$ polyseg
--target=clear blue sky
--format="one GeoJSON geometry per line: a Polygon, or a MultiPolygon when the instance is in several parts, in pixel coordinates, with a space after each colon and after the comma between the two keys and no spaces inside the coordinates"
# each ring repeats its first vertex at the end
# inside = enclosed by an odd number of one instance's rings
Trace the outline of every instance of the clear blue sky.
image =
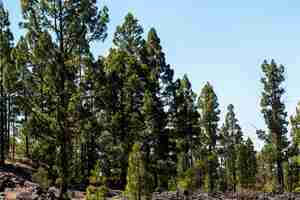
{"type": "MultiPolygon", "coordinates": [[[[167,60],[175,70],[177,78],[187,73],[192,83],[194,91],[199,93],[205,82],[210,81],[213,85],[218,96],[221,107],[223,120],[225,110],[228,104],[233,103],[245,134],[255,140],[256,147],[260,147],[261,143],[257,141],[254,126],[258,128],[265,128],[264,122],[260,113],[259,102],[262,87],[260,83],[261,72],[260,65],[264,59],[274,58],[277,62],[286,65],[286,76],[287,80],[285,86],[287,92],[284,98],[289,114],[293,113],[300,98],[300,11],[300,0],[294,0],[283,1],[279,0],[253,0],[249,1],[231,0],[187,0],[183,1],[165,0],[105,0],[99,5],[107,5],[110,11],[109,37],[105,43],[98,43],[93,46],[95,56],[105,53],[111,45],[112,35],[116,26],[122,22],[124,16],[131,11],[140,21],[146,32],[153,26],[157,29],[167,56],[167,60]]],[[[21,19],[19,0],[3,0],[5,6],[9,9],[12,28],[17,38],[21,33],[17,25],[21,19]]]]}

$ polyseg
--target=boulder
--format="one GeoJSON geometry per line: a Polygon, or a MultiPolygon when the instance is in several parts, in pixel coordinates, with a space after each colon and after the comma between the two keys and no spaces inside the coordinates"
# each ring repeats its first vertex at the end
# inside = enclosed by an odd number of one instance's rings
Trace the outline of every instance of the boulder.
{"type": "Polygon", "coordinates": [[[60,192],[58,188],[54,187],[50,187],[48,190],[47,195],[46,193],[47,199],[51,200],[55,200],[59,198],[60,192]]]}
{"type": "Polygon", "coordinates": [[[16,200],[38,200],[39,196],[30,192],[21,192],[16,195],[16,200]]]}

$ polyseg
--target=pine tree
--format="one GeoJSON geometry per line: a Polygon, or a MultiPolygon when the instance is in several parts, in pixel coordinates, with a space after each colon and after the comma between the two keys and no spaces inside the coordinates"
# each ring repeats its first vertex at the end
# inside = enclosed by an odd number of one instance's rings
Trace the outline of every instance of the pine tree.
{"type": "Polygon", "coordinates": [[[236,167],[237,157],[237,148],[240,143],[241,145],[242,139],[242,132],[235,115],[234,111],[234,107],[231,103],[227,108],[227,113],[225,117],[225,121],[224,125],[223,125],[220,133],[221,141],[224,162],[226,174],[226,181],[228,181],[229,186],[235,193],[236,191],[237,177],[236,167]]]}
{"type": "Polygon", "coordinates": [[[252,186],[255,184],[256,180],[257,166],[256,151],[254,150],[254,146],[252,141],[249,137],[246,142],[247,152],[248,150],[248,157],[247,155],[248,160],[247,164],[248,164],[248,183],[251,187],[252,186]]]}
{"type": "Polygon", "coordinates": [[[148,160],[154,161],[151,168],[154,176],[155,188],[167,188],[168,186],[169,174],[174,174],[174,156],[169,156],[172,150],[170,141],[170,132],[167,126],[169,120],[168,115],[169,115],[168,110],[170,106],[169,98],[170,94],[170,86],[173,82],[173,70],[166,64],[165,55],[162,50],[159,38],[154,28],[151,28],[148,34],[146,43],[142,46],[140,55],[145,71],[145,91],[143,112],[145,124],[145,131],[148,132],[148,138],[144,142],[145,153],[149,156],[148,160]],[[154,148],[154,155],[153,153],[150,159],[150,149],[154,148]]]}
{"type": "Polygon", "coordinates": [[[206,136],[206,142],[208,157],[208,192],[212,192],[215,190],[217,175],[216,173],[217,171],[216,150],[216,144],[218,137],[218,124],[220,111],[218,108],[219,104],[218,103],[217,97],[210,83],[206,83],[202,90],[198,100],[198,106],[200,110],[201,124],[203,134],[206,136]]]}
{"type": "Polygon", "coordinates": [[[143,99],[146,90],[148,66],[143,63],[140,55],[145,42],[142,37],[143,29],[131,13],[129,13],[125,18],[125,20],[122,25],[118,26],[113,38],[114,48],[110,49],[109,55],[105,58],[104,65],[104,71],[107,77],[107,90],[110,91],[106,96],[106,105],[108,117],[108,128],[111,135],[113,144],[118,147],[114,149],[119,152],[119,157],[117,167],[118,174],[121,184],[119,184],[121,188],[126,185],[126,176],[128,165],[128,156],[135,141],[142,141],[144,138],[143,128],[144,129],[142,109],[143,105],[143,99]]]}
{"type": "Polygon", "coordinates": [[[0,143],[1,147],[0,152],[0,166],[3,166],[5,163],[5,155],[8,154],[9,146],[9,130],[7,126],[10,122],[9,115],[9,103],[10,95],[9,97],[10,83],[10,75],[9,73],[11,69],[10,68],[14,67],[13,63],[11,59],[11,55],[13,47],[13,35],[9,28],[10,24],[9,20],[8,11],[4,7],[2,3],[0,5],[0,55],[1,53],[0,64],[0,92],[1,114],[0,112],[1,119],[0,117],[1,123],[0,132],[0,143]]]}
{"type": "Polygon", "coordinates": [[[299,165],[300,165],[300,103],[299,103],[297,108],[296,109],[296,114],[293,116],[291,116],[291,119],[290,119],[292,127],[291,133],[292,137],[292,155],[297,157],[299,165]]]}
{"type": "Polygon", "coordinates": [[[82,165],[77,169],[85,176],[89,176],[91,171],[96,164],[96,160],[100,158],[97,152],[99,146],[101,142],[99,139],[102,135],[107,124],[106,101],[107,96],[105,87],[107,86],[106,81],[106,75],[104,71],[104,58],[100,57],[95,62],[91,57],[85,56],[81,58],[83,70],[82,68],[82,74],[79,74],[78,80],[80,87],[80,93],[81,105],[80,109],[78,113],[81,119],[80,122],[80,133],[76,139],[77,147],[80,152],[77,156],[78,165],[82,165]]]}
{"type": "Polygon", "coordinates": [[[143,38],[142,37],[143,32],[144,32],[142,27],[143,26],[139,25],[138,20],[134,17],[132,13],[128,13],[125,17],[125,20],[123,24],[119,26],[117,26],[116,31],[114,35],[113,42],[120,50],[124,51],[130,55],[136,56],[140,56],[140,52],[145,42],[143,38]]]}
{"type": "Polygon", "coordinates": [[[283,81],[285,80],[284,75],[284,66],[276,64],[273,59],[270,64],[265,60],[261,67],[264,75],[261,81],[264,87],[262,94],[261,103],[261,111],[264,117],[266,123],[269,130],[269,137],[273,146],[274,144],[275,155],[276,177],[276,192],[283,192],[284,188],[284,177],[283,170],[284,152],[283,152],[288,145],[286,134],[287,132],[287,123],[286,119],[287,113],[285,110],[285,106],[283,102],[282,97],[285,91],[282,85],[283,81]]]}
{"type": "MultiPolygon", "coordinates": [[[[24,19],[22,26],[28,31],[26,38],[30,46],[30,53],[29,58],[32,69],[32,88],[35,89],[33,98],[29,101],[31,108],[31,117],[30,122],[34,128],[43,128],[48,134],[42,137],[58,145],[59,157],[58,164],[62,181],[61,186],[61,199],[65,195],[67,190],[70,179],[70,170],[72,158],[72,144],[77,128],[77,111],[79,100],[79,90],[76,84],[76,75],[79,67],[74,65],[79,49],[83,48],[89,54],[89,45],[94,41],[106,39],[106,24],[108,20],[107,7],[100,11],[93,0],[87,1],[70,0],[66,1],[61,0],[55,1],[39,1],[25,0],[21,2],[24,19]]],[[[36,132],[44,132],[40,130],[36,132]]]]}
{"type": "Polygon", "coordinates": [[[259,153],[258,151],[257,158],[257,170],[256,183],[256,187],[260,190],[266,192],[273,192],[273,183],[274,177],[273,175],[274,167],[272,163],[274,162],[270,156],[273,151],[270,147],[270,145],[264,145],[264,146],[259,153]]]}
{"type": "Polygon", "coordinates": [[[144,115],[144,119],[145,127],[143,136],[146,137],[141,141],[144,141],[144,147],[146,155],[147,162],[146,164],[152,173],[154,177],[154,182],[155,188],[159,187],[160,188],[168,188],[168,172],[169,168],[168,166],[169,152],[168,148],[169,146],[167,133],[165,129],[165,122],[166,120],[164,111],[160,99],[154,94],[149,93],[147,90],[143,99],[143,103],[142,114],[144,115]],[[154,152],[150,153],[152,148],[154,152]]]}
{"type": "Polygon", "coordinates": [[[174,126],[174,131],[177,136],[177,138],[179,145],[179,151],[182,152],[182,163],[179,164],[183,172],[192,167],[195,159],[195,155],[194,154],[199,146],[200,137],[199,133],[200,133],[198,126],[198,122],[199,114],[197,111],[196,104],[195,105],[196,95],[191,88],[191,84],[186,74],[182,78],[177,81],[178,84],[174,101],[175,111],[173,124],[174,126]]]}
{"type": "Polygon", "coordinates": [[[142,110],[144,90],[143,81],[140,77],[137,71],[141,66],[135,57],[119,49],[111,49],[110,53],[105,62],[105,70],[107,74],[108,82],[108,86],[111,90],[107,97],[107,112],[110,116],[108,126],[110,132],[112,136],[113,145],[120,146],[115,150],[122,151],[119,162],[120,162],[119,167],[121,171],[119,175],[123,186],[126,184],[126,177],[128,162],[128,156],[134,141],[141,141],[143,137],[143,121],[142,110]]]}
{"type": "MultiPolygon", "coordinates": [[[[19,114],[20,112],[20,117],[22,117],[21,123],[23,128],[26,127],[27,118],[29,113],[30,109],[26,103],[27,99],[28,99],[27,95],[33,94],[32,93],[31,87],[26,84],[31,76],[30,70],[27,65],[29,58],[28,56],[29,52],[28,46],[26,42],[26,39],[22,36],[19,40],[13,52],[13,57],[15,61],[15,65],[18,72],[18,75],[16,83],[16,102],[18,110],[19,114]]],[[[25,153],[26,157],[30,158],[30,137],[29,132],[25,132],[25,153]]]]}
{"type": "Polygon", "coordinates": [[[173,80],[174,72],[170,65],[166,63],[165,53],[163,51],[160,43],[160,39],[157,34],[156,30],[152,27],[148,33],[148,35],[146,44],[147,52],[147,65],[150,67],[151,71],[151,77],[156,80],[155,83],[159,86],[159,90],[156,92],[159,93],[162,100],[164,106],[168,108],[172,102],[173,101],[172,96],[173,98],[174,87],[173,80]]]}
{"type": "Polygon", "coordinates": [[[299,102],[297,109],[296,107],[296,112],[294,116],[291,116],[290,120],[292,129],[291,130],[292,142],[289,148],[288,157],[287,168],[288,190],[290,191],[299,190],[300,188],[300,104],[299,102]]]}
{"type": "Polygon", "coordinates": [[[147,173],[145,169],[145,166],[143,158],[141,152],[141,148],[139,144],[135,143],[132,148],[132,151],[129,156],[129,161],[127,178],[126,193],[128,195],[129,199],[135,200],[139,200],[143,199],[149,195],[148,192],[148,188],[147,177],[147,173]]]}
{"type": "Polygon", "coordinates": [[[256,180],[257,167],[256,152],[255,152],[252,140],[249,137],[246,142],[238,145],[237,164],[237,171],[239,183],[242,188],[249,188],[255,184],[256,180]]]}

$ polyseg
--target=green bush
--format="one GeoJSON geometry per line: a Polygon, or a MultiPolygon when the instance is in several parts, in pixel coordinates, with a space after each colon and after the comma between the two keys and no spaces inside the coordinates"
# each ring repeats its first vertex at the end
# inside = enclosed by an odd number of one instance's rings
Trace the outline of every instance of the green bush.
{"type": "Polygon", "coordinates": [[[105,185],[106,181],[106,177],[104,176],[102,176],[100,162],[98,161],[95,166],[93,170],[91,170],[91,176],[89,178],[90,184],[93,185],[105,185]]]}
{"type": "Polygon", "coordinates": [[[132,151],[129,156],[128,168],[127,179],[127,183],[126,187],[125,194],[130,200],[135,200],[148,199],[149,197],[149,188],[150,190],[149,181],[149,174],[146,170],[145,165],[140,149],[140,145],[136,143],[132,146],[132,151]]]}
{"type": "Polygon", "coordinates": [[[179,177],[178,181],[178,185],[180,189],[185,190],[192,190],[199,189],[203,187],[205,183],[205,175],[207,172],[207,167],[204,161],[197,161],[193,167],[189,169],[188,169],[179,177]]]}
{"type": "Polygon", "coordinates": [[[194,186],[195,185],[194,182],[194,170],[195,169],[191,168],[187,170],[186,171],[180,179],[179,177],[178,185],[180,189],[185,190],[191,190],[195,189],[194,186]]]}
{"type": "Polygon", "coordinates": [[[176,178],[172,177],[171,178],[168,183],[168,189],[171,191],[176,191],[177,189],[177,182],[176,178]]]}
{"type": "Polygon", "coordinates": [[[109,189],[105,186],[96,187],[94,186],[90,186],[87,188],[86,195],[86,200],[105,200],[105,198],[107,195],[109,191],[109,189]]]}
{"type": "Polygon", "coordinates": [[[86,200],[105,200],[105,198],[107,195],[109,191],[109,190],[106,186],[106,177],[101,175],[101,169],[100,162],[97,162],[93,170],[91,170],[91,175],[89,178],[89,180],[90,184],[86,190],[86,200]]]}
{"type": "Polygon", "coordinates": [[[300,187],[296,187],[298,188],[295,188],[293,192],[295,192],[300,193],[300,187]]]}
{"type": "Polygon", "coordinates": [[[51,182],[49,178],[48,177],[48,173],[44,168],[40,167],[39,167],[37,171],[37,172],[32,175],[32,180],[40,185],[43,190],[45,190],[50,186],[51,182]]]}

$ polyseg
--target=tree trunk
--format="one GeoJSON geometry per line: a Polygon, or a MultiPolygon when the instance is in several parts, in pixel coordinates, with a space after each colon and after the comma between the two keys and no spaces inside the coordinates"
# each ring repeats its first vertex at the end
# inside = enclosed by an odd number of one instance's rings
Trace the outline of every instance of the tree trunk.
{"type": "MultiPolygon", "coordinates": [[[[28,136],[29,132],[27,132],[25,137],[25,141],[26,145],[25,143],[26,147],[26,157],[29,158],[30,158],[29,151],[29,134],[28,136]]],[[[25,111],[25,124],[27,121],[27,114],[25,111]]]]}
{"type": "Polygon", "coordinates": [[[16,130],[15,123],[13,120],[13,135],[12,150],[12,160],[15,160],[15,146],[16,134],[16,130]]]}
{"type": "Polygon", "coordinates": [[[236,175],[236,171],[234,168],[233,173],[233,182],[234,180],[233,187],[233,191],[236,192],[236,182],[237,182],[236,178],[237,180],[236,175]]]}
{"type": "Polygon", "coordinates": [[[60,127],[61,135],[62,133],[60,142],[61,146],[61,152],[60,156],[62,175],[61,191],[60,195],[60,199],[65,199],[67,192],[68,188],[69,174],[69,163],[71,159],[70,154],[71,153],[70,148],[71,143],[70,132],[71,130],[68,129],[68,125],[66,113],[66,109],[68,106],[68,97],[66,91],[65,85],[66,79],[65,59],[64,38],[63,15],[63,1],[61,0],[58,2],[59,10],[59,32],[58,30],[59,38],[59,51],[57,59],[58,67],[58,79],[59,83],[57,89],[57,93],[59,97],[58,105],[57,110],[57,121],[60,127]]]}
{"type": "Polygon", "coordinates": [[[212,147],[213,146],[209,145],[209,156],[211,156],[209,159],[208,164],[208,192],[211,193],[214,191],[214,183],[213,170],[215,170],[211,168],[213,167],[212,161],[212,147]]]}
{"type": "Polygon", "coordinates": [[[68,171],[69,165],[69,159],[70,161],[69,155],[70,151],[68,151],[69,147],[69,144],[67,135],[66,131],[63,131],[62,133],[63,137],[62,139],[61,148],[62,150],[60,160],[61,158],[62,176],[61,191],[60,195],[60,199],[66,199],[64,198],[67,193],[68,188],[69,170],[68,171]]]}
{"type": "Polygon", "coordinates": [[[1,139],[1,156],[0,165],[3,166],[4,166],[5,162],[5,132],[4,128],[5,122],[4,113],[5,109],[5,105],[4,100],[5,102],[4,96],[3,79],[3,66],[1,66],[1,139]]]}
{"type": "Polygon", "coordinates": [[[284,183],[283,168],[281,158],[281,153],[277,153],[279,154],[276,161],[277,167],[277,187],[276,192],[281,193],[285,192],[284,191],[284,183]]]}
{"type": "Polygon", "coordinates": [[[10,138],[11,126],[10,128],[11,122],[11,98],[8,94],[7,98],[8,102],[7,100],[7,104],[6,121],[6,148],[7,156],[10,157],[10,138]]]}

